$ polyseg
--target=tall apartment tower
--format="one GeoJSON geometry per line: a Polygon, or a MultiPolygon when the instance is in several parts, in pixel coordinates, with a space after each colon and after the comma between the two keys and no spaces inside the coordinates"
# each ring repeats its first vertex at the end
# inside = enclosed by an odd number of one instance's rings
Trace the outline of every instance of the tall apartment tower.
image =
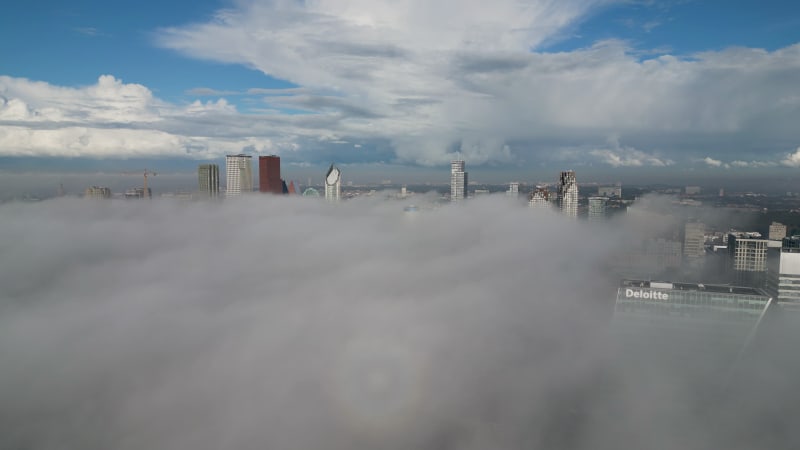
{"type": "Polygon", "coordinates": [[[236,155],[226,155],[226,197],[238,196],[244,193],[252,192],[253,184],[251,156],[242,154],[236,155]]]}
{"type": "Polygon", "coordinates": [[[451,177],[450,181],[451,183],[450,200],[454,202],[463,200],[467,197],[468,175],[465,171],[465,162],[462,160],[453,160],[451,163],[451,177]]]}
{"type": "Polygon", "coordinates": [[[332,202],[336,202],[340,200],[341,194],[341,171],[332,163],[326,175],[325,182],[325,200],[332,202]]]}
{"type": "Polygon", "coordinates": [[[601,197],[590,197],[588,200],[588,219],[591,221],[603,221],[606,217],[606,207],[608,199],[605,197],[601,197]]]}
{"type": "Polygon", "coordinates": [[[283,192],[280,171],[280,157],[273,155],[268,156],[259,156],[258,164],[259,166],[259,192],[263,193],[282,194],[283,192]]]}
{"type": "Polygon", "coordinates": [[[219,167],[215,164],[203,164],[198,166],[198,179],[200,195],[204,197],[217,197],[219,194],[219,167]]]}
{"type": "Polygon", "coordinates": [[[551,202],[550,200],[551,196],[550,192],[546,187],[542,186],[537,186],[536,189],[529,194],[529,207],[538,208],[549,209],[551,206],[551,202]]]}
{"type": "Polygon", "coordinates": [[[573,218],[577,218],[578,194],[578,190],[575,172],[571,170],[561,172],[557,194],[560,211],[567,216],[573,218]]]}
{"type": "Polygon", "coordinates": [[[705,224],[698,222],[687,222],[685,226],[683,252],[685,257],[690,258],[702,258],[705,254],[705,224]]]}
{"type": "Polygon", "coordinates": [[[729,234],[727,244],[729,256],[728,267],[732,276],[732,281],[738,285],[759,288],[765,287],[766,281],[768,240],[743,237],[733,234],[729,234]]]}

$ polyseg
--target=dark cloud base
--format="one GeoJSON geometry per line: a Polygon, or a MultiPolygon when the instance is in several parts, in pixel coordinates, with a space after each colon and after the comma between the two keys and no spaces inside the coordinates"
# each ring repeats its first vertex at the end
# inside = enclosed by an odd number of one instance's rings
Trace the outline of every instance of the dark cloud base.
{"type": "Polygon", "coordinates": [[[163,449],[311,449],[394,448],[449,449],[791,448],[798,438],[797,420],[795,342],[787,338],[763,347],[726,378],[696,378],[689,369],[661,364],[657,355],[637,354],[620,358],[608,337],[616,279],[604,270],[612,251],[630,237],[631,224],[593,228],[492,198],[405,216],[400,202],[354,201],[334,206],[311,200],[258,197],[220,204],[60,200],[0,207],[0,448],[163,449]]]}

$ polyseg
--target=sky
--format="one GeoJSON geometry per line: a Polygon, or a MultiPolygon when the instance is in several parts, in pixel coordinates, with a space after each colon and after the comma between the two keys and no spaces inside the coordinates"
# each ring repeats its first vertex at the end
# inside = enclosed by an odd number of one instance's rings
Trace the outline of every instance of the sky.
{"type": "MultiPolygon", "coordinates": [[[[675,215],[630,214],[604,224],[575,221],[551,211],[527,208],[502,195],[478,198],[466,204],[430,209],[437,196],[415,196],[420,212],[405,215],[402,202],[363,197],[337,205],[295,197],[252,197],[217,203],[92,201],[68,198],[0,205],[0,448],[159,449],[467,449],[709,449],[791,448],[798,438],[797,357],[798,327],[755,353],[765,359],[703,382],[695,369],[717,363],[715,345],[742,342],[743,332],[690,347],[708,350],[699,362],[683,347],[681,364],[663,364],[662,353],[642,347],[626,355],[636,364],[620,364],[609,336],[618,281],[608,269],[636,241],[653,236],[681,222],[675,215]],[[743,385],[725,381],[741,376],[743,385]]],[[[701,330],[714,335],[714,325],[703,320],[701,330]]],[[[681,339],[693,329],[686,320],[682,323],[681,339]]],[[[670,205],[669,199],[653,198],[652,205],[670,205]]]]}
{"type": "Polygon", "coordinates": [[[348,172],[384,178],[400,169],[436,168],[445,171],[449,160],[462,157],[474,171],[486,170],[496,182],[572,168],[584,174],[599,173],[611,181],[643,171],[700,176],[792,175],[800,165],[800,96],[800,5],[793,1],[649,0],[503,0],[490,4],[478,1],[253,0],[121,3],[95,1],[15,3],[6,6],[0,24],[0,171],[143,166],[192,170],[198,162],[221,161],[226,153],[278,154],[289,170],[339,163],[348,172]]]}

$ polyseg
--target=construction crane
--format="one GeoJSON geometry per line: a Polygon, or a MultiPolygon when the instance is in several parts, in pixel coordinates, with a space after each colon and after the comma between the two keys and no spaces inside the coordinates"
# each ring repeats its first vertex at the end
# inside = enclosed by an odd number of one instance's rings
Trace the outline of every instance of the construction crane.
{"type": "Polygon", "coordinates": [[[139,174],[143,174],[143,196],[147,198],[151,198],[151,195],[148,189],[148,176],[155,176],[158,174],[145,168],[143,172],[121,172],[126,175],[139,174]]]}

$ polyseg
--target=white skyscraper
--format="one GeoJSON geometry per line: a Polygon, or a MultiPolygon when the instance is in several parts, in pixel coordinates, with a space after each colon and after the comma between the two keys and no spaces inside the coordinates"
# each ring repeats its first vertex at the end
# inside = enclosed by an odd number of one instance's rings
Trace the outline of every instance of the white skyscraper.
{"type": "Polygon", "coordinates": [[[253,184],[251,156],[242,154],[236,155],[226,155],[226,197],[238,196],[244,193],[252,192],[253,184]]]}
{"type": "Polygon", "coordinates": [[[467,198],[468,175],[465,171],[465,162],[462,160],[453,160],[451,163],[451,182],[450,201],[459,201],[467,198]]]}
{"type": "Polygon", "coordinates": [[[577,218],[578,194],[578,190],[575,172],[570,170],[561,172],[558,190],[558,201],[561,212],[569,217],[573,218],[577,218]]]}
{"type": "Polygon", "coordinates": [[[325,197],[327,201],[336,202],[340,200],[341,192],[341,171],[332,164],[326,174],[325,185],[325,197]]]}

